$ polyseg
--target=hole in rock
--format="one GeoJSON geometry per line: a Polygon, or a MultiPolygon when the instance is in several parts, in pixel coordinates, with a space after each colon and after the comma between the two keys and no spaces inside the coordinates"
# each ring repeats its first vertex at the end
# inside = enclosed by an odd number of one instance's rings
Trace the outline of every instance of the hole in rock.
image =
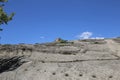
{"type": "Polygon", "coordinates": [[[65,76],[68,77],[69,75],[70,74],[66,73],[65,76]]]}
{"type": "Polygon", "coordinates": [[[109,75],[109,78],[113,78],[112,74],[110,77],[109,75]]]}
{"type": "Polygon", "coordinates": [[[93,78],[96,78],[96,75],[92,75],[93,78]]]}
{"type": "Polygon", "coordinates": [[[80,77],[84,76],[82,75],[84,74],[79,74],[80,77]]]}
{"type": "Polygon", "coordinates": [[[55,71],[54,73],[53,71],[52,75],[56,75],[55,71]]]}

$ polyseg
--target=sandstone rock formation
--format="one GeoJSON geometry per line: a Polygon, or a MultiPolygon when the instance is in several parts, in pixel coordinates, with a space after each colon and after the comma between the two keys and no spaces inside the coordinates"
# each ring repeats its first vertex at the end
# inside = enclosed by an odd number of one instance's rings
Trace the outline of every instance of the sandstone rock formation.
{"type": "Polygon", "coordinates": [[[27,44],[11,45],[5,44],[7,45],[0,45],[0,80],[120,80],[120,39],[118,38],[114,39],[96,40],[89,39],[85,40],[80,40],[70,41],[73,43],[58,43],[54,42],[42,44],[27,44]]]}

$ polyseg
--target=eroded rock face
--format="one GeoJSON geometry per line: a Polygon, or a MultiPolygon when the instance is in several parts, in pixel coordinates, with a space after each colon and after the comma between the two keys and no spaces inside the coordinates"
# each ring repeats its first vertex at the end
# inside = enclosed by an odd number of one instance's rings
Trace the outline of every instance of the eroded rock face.
{"type": "Polygon", "coordinates": [[[1,45],[0,48],[0,80],[118,80],[120,79],[119,75],[120,75],[120,57],[119,53],[120,51],[119,49],[120,45],[118,40],[107,39],[105,40],[84,40],[72,41],[75,43],[52,43],[38,44],[30,45],[26,44],[16,45],[1,45]]]}
{"type": "Polygon", "coordinates": [[[22,61],[20,60],[24,57],[22,56],[13,56],[15,57],[2,58],[0,60],[0,73],[5,72],[12,71],[16,69],[24,63],[26,61],[22,61]]]}

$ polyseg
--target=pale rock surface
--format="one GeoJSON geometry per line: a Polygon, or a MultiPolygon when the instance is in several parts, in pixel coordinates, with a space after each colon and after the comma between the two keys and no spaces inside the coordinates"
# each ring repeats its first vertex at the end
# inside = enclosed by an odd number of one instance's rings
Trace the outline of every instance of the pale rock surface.
{"type": "Polygon", "coordinates": [[[59,45],[59,43],[52,43],[40,44],[28,45],[24,44],[20,45],[1,45],[0,48],[0,74],[0,80],[120,80],[120,46],[119,42],[118,42],[113,39],[106,39],[104,40],[80,40],[72,41],[75,43],[63,43],[59,45]],[[2,68],[5,67],[7,68],[2,68]]]}

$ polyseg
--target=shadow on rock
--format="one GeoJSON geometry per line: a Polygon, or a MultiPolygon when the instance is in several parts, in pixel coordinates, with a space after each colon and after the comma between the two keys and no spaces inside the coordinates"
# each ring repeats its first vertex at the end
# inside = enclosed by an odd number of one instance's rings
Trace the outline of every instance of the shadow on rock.
{"type": "Polygon", "coordinates": [[[23,58],[23,56],[13,56],[15,57],[8,58],[4,58],[0,59],[0,73],[7,71],[11,71],[16,69],[22,65],[24,62],[25,64],[25,61],[21,61],[23,58]]]}

